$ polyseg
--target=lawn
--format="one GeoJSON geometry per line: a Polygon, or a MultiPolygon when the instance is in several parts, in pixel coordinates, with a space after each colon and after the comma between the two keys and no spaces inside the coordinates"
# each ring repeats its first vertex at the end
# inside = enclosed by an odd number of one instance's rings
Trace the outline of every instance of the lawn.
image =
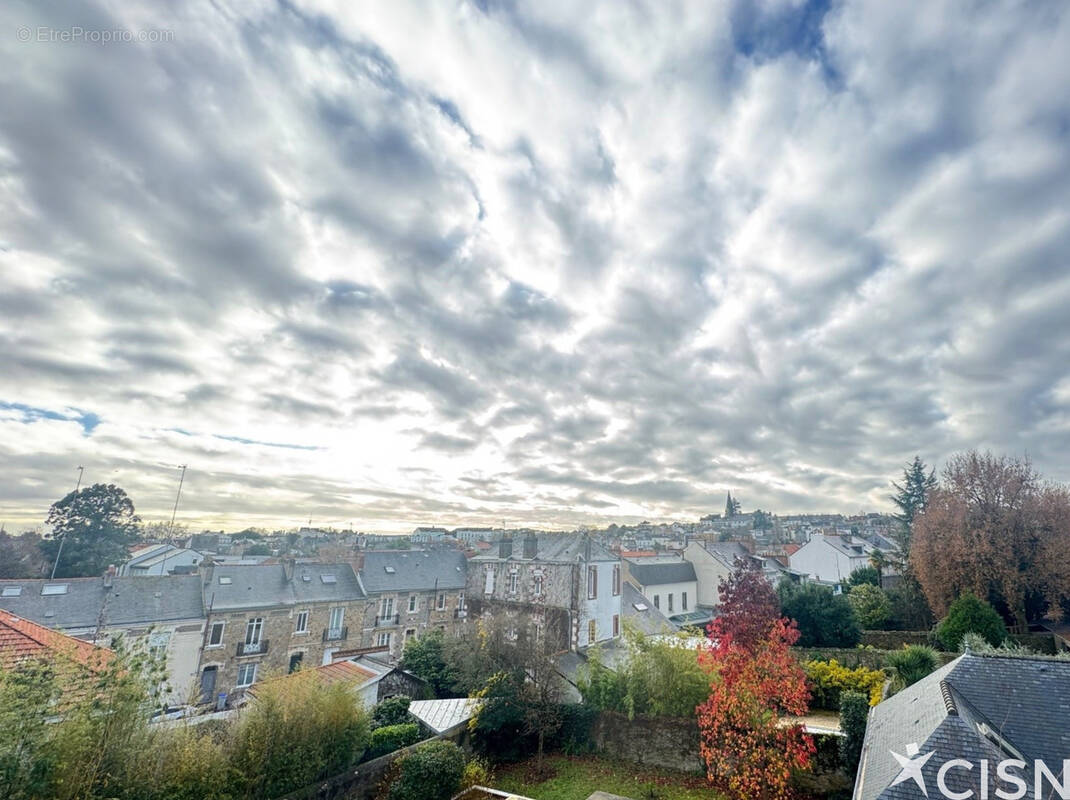
{"type": "Polygon", "coordinates": [[[539,780],[531,777],[533,761],[498,768],[493,783],[494,788],[524,795],[539,800],[585,800],[592,793],[599,790],[640,800],[715,800],[720,796],[707,785],[702,777],[651,768],[589,756],[578,757],[558,756],[547,756],[544,761],[554,774],[552,778],[539,780]]]}

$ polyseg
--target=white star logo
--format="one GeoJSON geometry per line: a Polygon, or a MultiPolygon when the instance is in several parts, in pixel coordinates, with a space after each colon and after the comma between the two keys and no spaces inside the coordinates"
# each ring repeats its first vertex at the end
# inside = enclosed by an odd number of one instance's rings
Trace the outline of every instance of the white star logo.
{"type": "Polygon", "coordinates": [[[916,743],[911,743],[906,746],[907,757],[891,751],[893,755],[902,768],[900,772],[890,785],[895,786],[911,778],[921,790],[924,796],[928,797],[927,790],[922,773],[922,769],[935,752],[931,751],[918,758],[919,748],[916,743]]]}

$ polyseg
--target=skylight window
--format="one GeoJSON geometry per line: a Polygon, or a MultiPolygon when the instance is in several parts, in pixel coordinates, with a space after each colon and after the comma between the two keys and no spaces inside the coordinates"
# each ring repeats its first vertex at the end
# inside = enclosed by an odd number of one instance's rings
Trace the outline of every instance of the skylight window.
{"type": "Polygon", "coordinates": [[[22,591],[22,586],[4,586],[0,595],[3,597],[17,597],[21,595],[22,591]]]}
{"type": "Polygon", "coordinates": [[[644,603],[639,602],[637,603],[633,603],[633,607],[636,611],[643,612],[648,610],[648,606],[644,603]]]}
{"type": "Polygon", "coordinates": [[[325,584],[336,584],[336,576],[333,574],[321,574],[321,581],[325,584]]]}
{"type": "Polygon", "coordinates": [[[219,576],[219,585],[230,585],[232,582],[232,578],[229,576],[219,576]]]}
{"type": "Polygon", "coordinates": [[[311,576],[306,574],[301,576],[303,577],[302,578],[303,582],[311,582],[311,576]]]}
{"type": "Polygon", "coordinates": [[[55,595],[62,595],[68,593],[69,584],[45,584],[42,588],[41,594],[46,596],[55,595]]]}
{"type": "Polygon", "coordinates": [[[386,573],[389,574],[395,574],[396,570],[393,566],[385,566],[384,568],[386,573]]]}

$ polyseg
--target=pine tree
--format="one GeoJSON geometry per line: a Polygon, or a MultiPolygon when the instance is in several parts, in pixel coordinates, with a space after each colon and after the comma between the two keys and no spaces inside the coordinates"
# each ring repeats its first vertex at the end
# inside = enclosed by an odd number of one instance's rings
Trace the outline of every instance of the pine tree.
{"type": "Polygon", "coordinates": [[[924,511],[930,494],[937,484],[934,468],[927,471],[925,463],[916,455],[912,463],[904,470],[902,484],[892,482],[897,492],[891,498],[900,511],[895,516],[900,523],[899,543],[901,554],[904,559],[908,555],[912,528],[915,517],[924,511]]]}
{"type": "Polygon", "coordinates": [[[730,492],[728,491],[725,509],[725,518],[733,517],[741,513],[741,507],[739,502],[737,499],[733,499],[730,492]]]}

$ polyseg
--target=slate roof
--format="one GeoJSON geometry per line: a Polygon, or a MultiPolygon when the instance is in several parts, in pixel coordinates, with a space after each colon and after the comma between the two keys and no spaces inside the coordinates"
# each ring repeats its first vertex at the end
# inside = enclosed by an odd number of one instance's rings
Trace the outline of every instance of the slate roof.
{"type": "Polygon", "coordinates": [[[365,590],[369,593],[444,590],[460,590],[465,588],[467,561],[463,553],[455,550],[390,550],[386,551],[365,551],[363,564],[360,574],[365,590]]]}
{"type": "Polygon", "coordinates": [[[454,698],[452,699],[420,700],[411,702],[409,706],[409,713],[418,719],[436,733],[441,733],[468,721],[474,714],[479,701],[472,698],[454,698]]]}
{"type": "Polygon", "coordinates": [[[287,580],[284,564],[215,564],[207,571],[203,589],[205,607],[215,611],[239,610],[259,608],[286,607],[304,603],[337,601],[344,602],[364,598],[365,594],[351,566],[347,563],[298,562],[294,565],[293,580],[287,580]]]}
{"type": "MultiPolygon", "coordinates": [[[[536,561],[573,563],[583,560],[586,548],[585,535],[573,533],[562,533],[560,534],[541,534],[537,536],[536,558],[532,559],[523,559],[523,545],[524,537],[514,537],[510,560],[523,561],[536,561]]],[[[596,541],[591,540],[591,562],[618,561],[618,557],[596,541]]],[[[499,560],[499,548],[495,546],[486,553],[477,556],[472,560],[483,561],[492,561],[499,560]]]]}
{"type": "Polygon", "coordinates": [[[629,621],[645,635],[666,633],[679,629],[671,622],[641,594],[639,590],[628,581],[622,581],[621,606],[624,618],[629,621]]]}
{"type": "Polygon", "coordinates": [[[0,580],[0,608],[52,628],[71,629],[95,627],[101,620],[105,626],[128,626],[188,619],[204,618],[200,576],[164,576],[114,576],[111,589],[105,587],[103,577],[48,580],[0,580]],[[67,592],[62,594],[41,594],[45,585],[67,585],[67,592]],[[17,596],[2,596],[6,588],[18,586],[23,591],[17,596]]]}
{"type": "Polygon", "coordinates": [[[10,668],[28,659],[39,659],[51,661],[59,656],[94,670],[102,666],[112,655],[112,651],[66,635],[7,612],[0,612],[0,667],[10,668]]]}
{"type": "Polygon", "coordinates": [[[628,570],[633,579],[643,586],[647,586],[694,581],[698,580],[692,563],[681,560],[663,561],[628,560],[628,570]]]}
{"type": "MultiPolygon", "coordinates": [[[[890,786],[902,768],[891,753],[907,756],[906,746],[916,742],[921,756],[934,751],[922,771],[927,786],[935,789],[937,772],[948,759],[962,758],[975,762],[988,758],[992,763],[1021,754],[1030,766],[1036,758],[1044,760],[1057,775],[1070,748],[1070,731],[1064,723],[1070,713],[1070,662],[1047,659],[981,655],[967,653],[871,709],[853,800],[916,800],[925,796],[913,780],[890,786]],[[980,726],[995,733],[987,737],[980,726]]],[[[978,771],[950,770],[949,788],[960,792],[972,787],[977,795],[981,787],[968,783],[977,780],[978,771]]],[[[1032,787],[1031,772],[1025,769],[1021,774],[1032,787]]],[[[992,782],[988,796],[995,796],[992,782]]]]}

